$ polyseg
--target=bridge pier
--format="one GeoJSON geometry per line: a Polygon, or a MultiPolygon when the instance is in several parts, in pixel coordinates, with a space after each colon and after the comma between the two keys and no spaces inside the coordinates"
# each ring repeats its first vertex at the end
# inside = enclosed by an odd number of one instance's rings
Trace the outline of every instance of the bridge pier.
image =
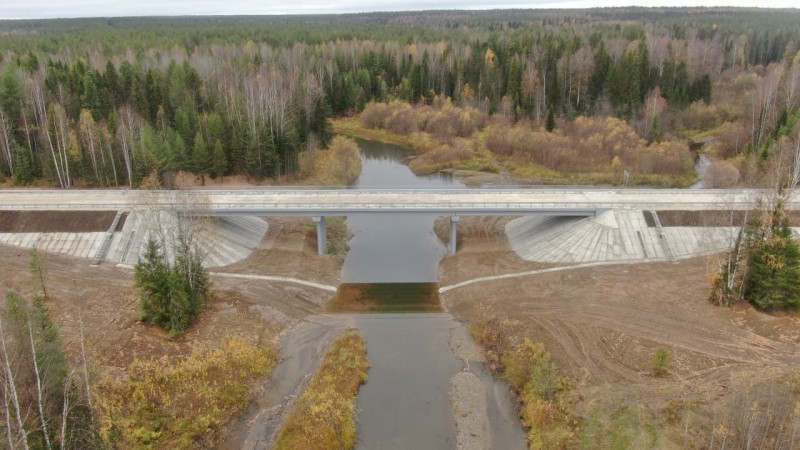
{"type": "Polygon", "coordinates": [[[457,237],[457,226],[459,218],[458,216],[450,216],[450,232],[449,247],[449,251],[451,255],[455,255],[457,249],[456,245],[457,237]]]}
{"type": "Polygon", "coordinates": [[[326,239],[327,235],[326,226],[325,216],[315,216],[311,218],[316,224],[317,235],[318,253],[320,255],[324,255],[327,250],[327,244],[326,239]]]}

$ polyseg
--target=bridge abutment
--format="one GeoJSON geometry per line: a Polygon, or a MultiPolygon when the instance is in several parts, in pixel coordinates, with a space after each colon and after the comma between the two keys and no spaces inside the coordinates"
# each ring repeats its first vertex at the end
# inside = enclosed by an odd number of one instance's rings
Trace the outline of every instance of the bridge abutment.
{"type": "Polygon", "coordinates": [[[326,223],[325,216],[315,216],[311,218],[316,224],[317,235],[317,239],[318,255],[324,255],[327,250],[327,243],[326,236],[327,238],[326,223]]]}

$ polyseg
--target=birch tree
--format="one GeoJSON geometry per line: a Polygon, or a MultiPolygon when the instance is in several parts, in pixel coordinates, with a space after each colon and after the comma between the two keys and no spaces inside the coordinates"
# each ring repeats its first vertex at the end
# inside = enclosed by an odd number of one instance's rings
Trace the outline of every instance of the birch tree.
{"type": "Polygon", "coordinates": [[[14,159],[12,151],[12,142],[10,125],[4,112],[0,109],[0,155],[6,167],[7,171],[12,178],[15,174],[14,167],[14,159]]]}

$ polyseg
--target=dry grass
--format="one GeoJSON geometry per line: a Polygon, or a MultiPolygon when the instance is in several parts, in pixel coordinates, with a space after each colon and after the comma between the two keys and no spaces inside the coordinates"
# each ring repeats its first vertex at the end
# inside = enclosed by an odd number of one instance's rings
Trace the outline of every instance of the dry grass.
{"type": "Polygon", "coordinates": [[[341,136],[337,136],[332,140],[327,149],[314,149],[308,150],[301,155],[301,175],[311,184],[330,186],[347,186],[357,179],[361,171],[361,162],[358,147],[354,140],[341,136]]]}
{"type": "Polygon", "coordinates": [[[196,353],[183,360],[136,360],[127,370],[127,376],[119,380],[107,374],[95,386],[97,417],[101,435],[110,446],[120,448],[186,448],[209,447],[216,441],[221,426],[237,413],[245,410],[254,381],[261,380],[271,372],[277,360],[277,349],[274,344],[256,345],[237,338],[227,338],[218,348],[196,353]]]}
{"type": "Polygon", "coordinates": [[[356,434],[355,409],[355,398],[361,384],[366,383],[369,364],[366,354],[366,344],[362,337],[354,330],[348,330],[333,342],[327,352],[319,369],[293,407],[276,434],[274,449],[350,449],[354,447],[356,434]]]}
{"type": "Polygon", "coordinates": [[[417,174],[427,174],[449,169],[481,171],[495,173],[500,170],[489,153],[480,149],[476,141],[471,141],[464,139],[458,139],[450,144],[442,144],[412,159],[409,164],[413,172],[417,174]]]}

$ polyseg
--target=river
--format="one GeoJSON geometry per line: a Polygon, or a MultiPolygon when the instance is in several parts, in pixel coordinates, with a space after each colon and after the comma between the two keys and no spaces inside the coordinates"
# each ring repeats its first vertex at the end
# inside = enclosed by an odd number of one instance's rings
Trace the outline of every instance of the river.
{"type": "MultiPolygon", "coordinates": [[[[495,380],[481,364],[455,352],[466,333],[465,327],[443,310],[439,302],[437,276],[439,262],[448,250],[432,231],[436,215],[365,215],[348,216],[347,223],[353,234],[341,273],[343,282],[335,299],[328,304],[327,314],[310,317],[282,337],[281,348],[284,358],[276,368],[259,405],[277,405],[299,394],[304,378],[316,370],[324,346],[344,328],[357,328],[365,339],[371,366],[366,384],[362,386],[357,398],[357,449],[455,449],[458,434],[451,396],[457,373],[469,372],[480,381],[485,399],[485,436],[473,437],[486,445],[475,446],[502,449],[526,448],[526,440],[515,410],[516,401],[506,385],[495,380]]],[[[401,161],[411,153],[401,147],[359,139],[363,171],[353,187],[357,189],[465,188],[449,175],[416,176],[401,161]]],[[[246,413],[252,423],[243,448],[265,448],[281,411],[275,407],[246,413]]]]}

